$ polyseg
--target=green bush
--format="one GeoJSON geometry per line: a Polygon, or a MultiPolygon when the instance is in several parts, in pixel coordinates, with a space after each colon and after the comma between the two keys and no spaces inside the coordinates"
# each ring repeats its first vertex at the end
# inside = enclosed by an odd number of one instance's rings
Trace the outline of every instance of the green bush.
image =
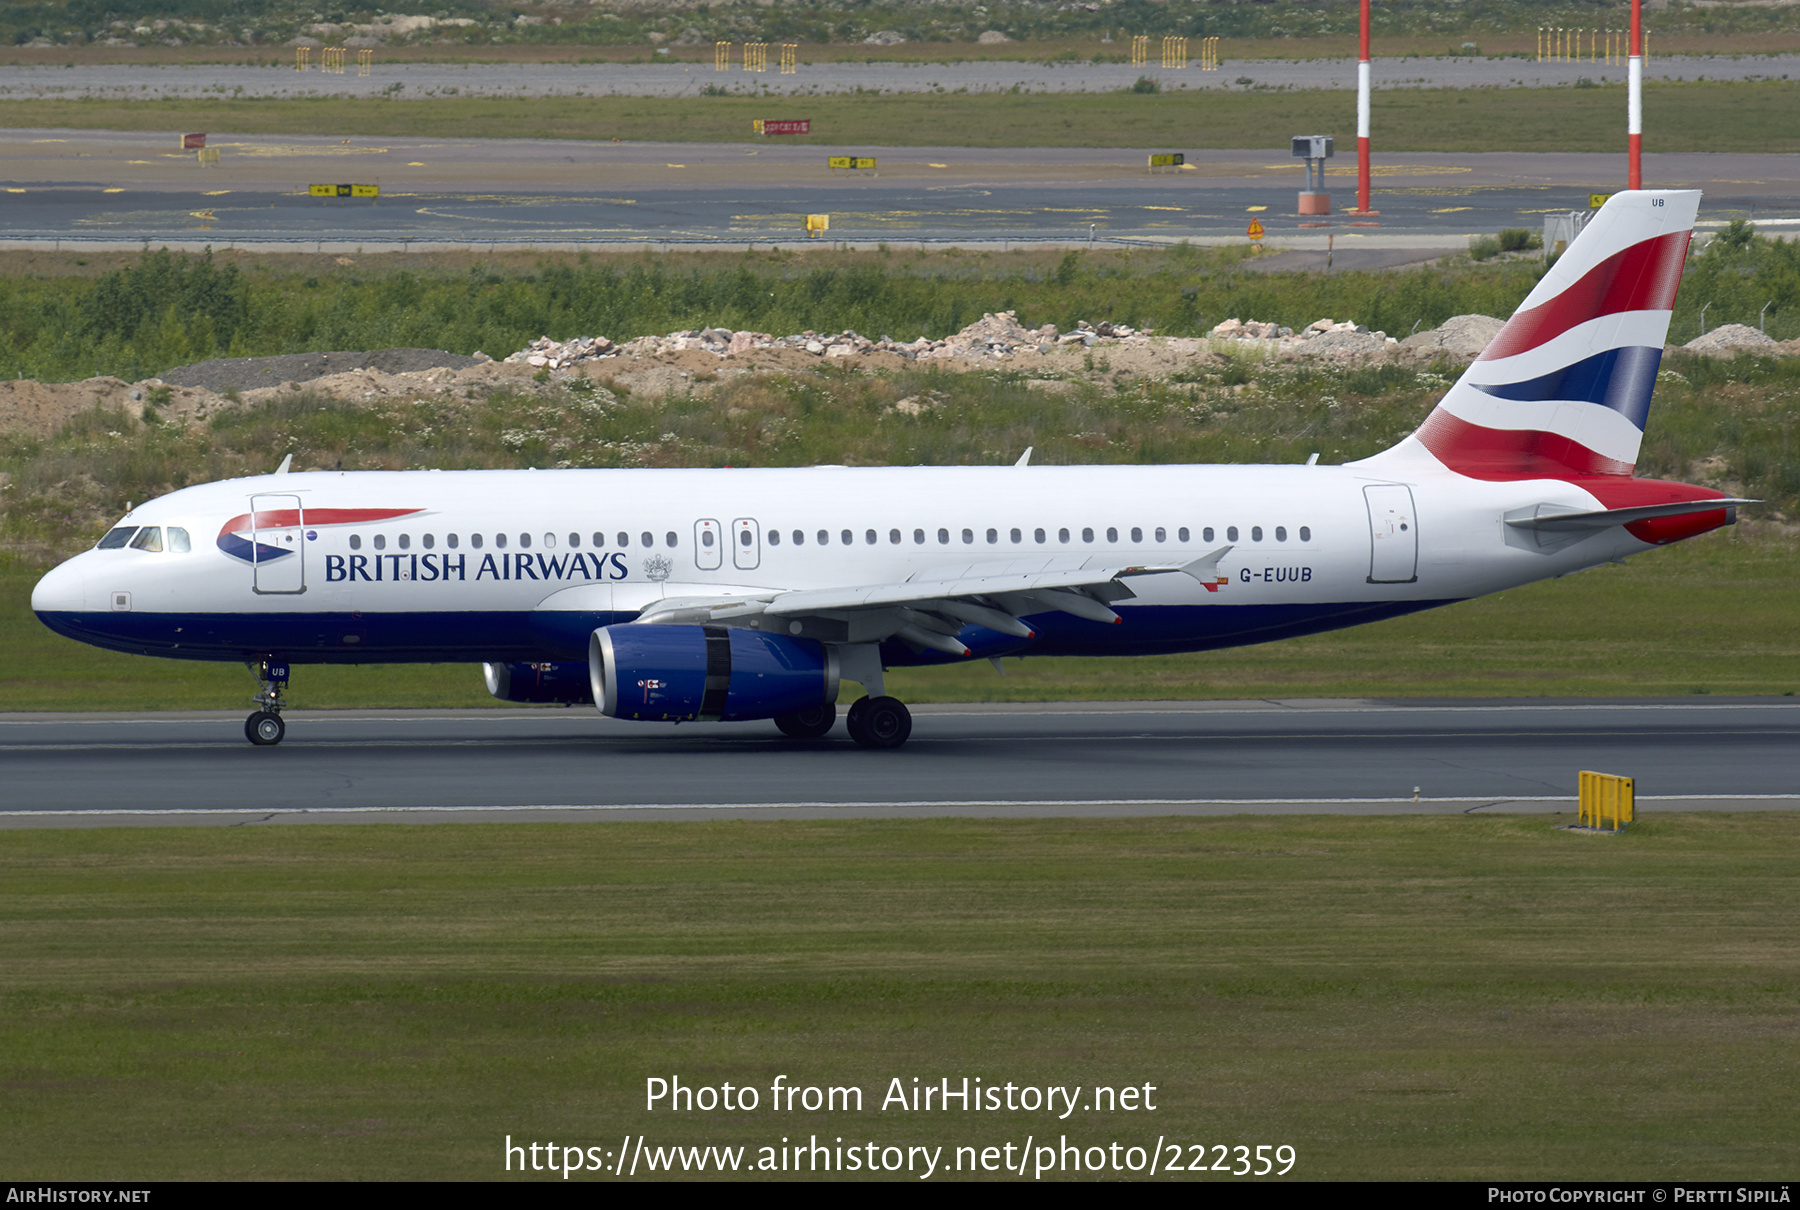
{"type": "Polygon", "coordinates": [[[1137,94],[1159,94],[1161,90],[1159,81],[1149,76],[1140,76],[1131,87],[1130,91],[1137,94]]]}
{"type": "Polygon", "coordinates": [[[1502,244],[1496,238],[1488,236],[1480,236],[1471,239],[1469,246],[1469,254],[1471,259],[1478,262],[1487,261],[1499,255],[1502,250],[1502,244]]]}
{"type": "Polygon", "coordinates": [[[1540,248],[1542,244],[1541,235],[1526,229],[1503,229],[1496,235],[1500,252],[1517,252],[1540,248]]]}

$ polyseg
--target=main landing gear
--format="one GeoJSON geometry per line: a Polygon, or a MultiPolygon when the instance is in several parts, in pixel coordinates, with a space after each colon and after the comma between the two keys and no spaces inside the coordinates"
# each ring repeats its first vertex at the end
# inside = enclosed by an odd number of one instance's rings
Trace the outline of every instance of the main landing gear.
{"type": "MultiPolygon", "coordinates": [[[[895,698],[884,696],[866,696],[853,703],[846,714],[846,726],[852,739],[862,747],[876,749],[897,749],[909,738],[912,724],[910,713],[904,704],[895,698]]],[[[809,710],[778,716],[773,720],[783,733],[796,739],[815,739],[823,737],[830,731],[836,720],[836,704],[827,703],[809,710]]]]}
{"type": "Polygon", "coordinates": [[[260,708],[245,720],[245,734],[250,743],[257,746],[271,746],[279,744],[285,736],[285,724],[279,712],[285,707],[284,691],[289,679],[289,665],[284,661],[265,659],[256,667],[260,688],[253,700],[260,708]]]}
{"type": "Polygon", "coordinates": [[[835,703],[828,702],[808,710],[779,716],[774,719],[777,726],[784,734],[797,739],[815,739],[825,736],[834,725],[837,715],[835,703]]]}
{"type": "Polygon", "coordinates": [[[886,696],[872,697],[865,696],[854,703],[847,712],[846,723],[851,738],[861,746],[874,749],[894,749],[904,744],[909,737],[912,725],[910,713],[905,705],[896,698],[886,696]]]}

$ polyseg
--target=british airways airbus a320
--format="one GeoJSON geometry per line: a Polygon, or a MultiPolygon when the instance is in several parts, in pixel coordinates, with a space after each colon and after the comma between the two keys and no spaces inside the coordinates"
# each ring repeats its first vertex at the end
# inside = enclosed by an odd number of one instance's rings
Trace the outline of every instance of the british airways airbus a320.
{"type": "Polygon", "coordinates": [[[489,690],[509,702],[594,702],[606,716],[649,721],[770,720],[791,737],[821,737],[834,725],[841,678],[867,690],[846,712],[849,736],[867,748],[897,748],[911,732],[906,706],[883,692],[883,668],[1020,655],[1127,655],[1208,650],[1348,627],[1577,571],[1733,523],[1739,500],[1696,486],[1632,477],[1699,198],[1698,192],[1635,191],[1611,198],[1416,432],[1388,451],[1349,465],[1007,467],[280,473],[184,489],[134,509],[96,545],[48,573],[33,592],[34,611],[55,632],[108,649],[173,658],[249,662],[262,684],[245,731],[253,744],[280,743],[288,668],[302,663],[484,662],[489,690]]]}

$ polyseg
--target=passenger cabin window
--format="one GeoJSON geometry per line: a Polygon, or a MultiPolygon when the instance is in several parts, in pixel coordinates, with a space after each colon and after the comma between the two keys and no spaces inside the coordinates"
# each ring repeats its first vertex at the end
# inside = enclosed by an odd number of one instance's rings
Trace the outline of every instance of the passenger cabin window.
{"type": "Polygon", "coordinates": [[[362,542],[360,535],[353,534],[349,536],[348,542],[350,550],[361,550],[362,542]]]}
{"type": "Polygon", "coordinates": [[[581,541],[579,533],[571,532],[568,536],[568,543],[571,548],[579,548],[581,541]]]}
{"type": "Polygon", "coordinates": [[[1190,539],[1190,530],[1186,527],[1182,527],[1177,530],[1178,540],[1182,543],[1187,543],[1190,539]]]}
{"type": "Polygon", "coordinates": [[[386,543],[385,535],[378,534],[373,537],[373,545],[376,550],[381,550],[385,549],[386,543]]]}
{"type": "Polygon", "coordinates": [[[704,548],[710,549],[715,545],[714,534],[710,528],[703,531],[701,535],[701,543],[704,548]]]}
{"type": "Polygon", "coordinates": [[[483,546],[484,540],[483,535],[477,533],[472,535],[470,540],[472,548],[480,550],[483,546]]]}
{"type": "Polygon", "coordinates": [[[1164,527],[1159,526],[1155,529],[1154,538],[1157,543],[1161,543],[1166,542],[1167,532],[1164,527]]]}
{"type": "Polygon", "coordinates": [[[1047,539],[1045,530],[1037,527],[1034,531],[1034,538],[1037,544],[1041,544],[1045,543],[1047,539]]]}
{"type": "MultiPolygon", "coordinates": [[[[597,531],[592,534],[592,543],[595,548],[604,548],[606,544],[605,540],[605,536],[603,532],[597,531]]],[[[711,536],[710,532],[706,535],[710,540],[711,536]]]]}
{"type": "Polygon", "coordinates": [[[830,538],[830,534],[828,530],[822,529],[818,531],[816,536],[818,544],[822,546],[829,544],[830,538]]]}
{"type": "Polygon", "coordinates": [[[134,526],[114,528],[104,535],[97,545],[96,549],[117,549],[125,547],[138,527],[134,526]]]}
{"type": "Polygon", "coordinates": [[[889,536],[890,544],[899,544],[902,540],[901,531],[896,528],[890,530],[889,536]]]}
{"type": "Polygon", "coordinates": [[[427,533],[422,536],[422,544],[425,549],[429,550],[434,548],[435,544],[435,538],[433,534],[427,533]]]}
{"type": "Polygon", "coordinates": [[[866,544],[873,545],[877,543],[878,536],[876,530],[870,529],[865,532],[865,540],[866,544]]]}
{"type": "Polygon", "coordinates": [[[190,535],[185,528],[177,527],[167,527],[168,549],[174,553],[189,553],[191,549],[190,535]]]}
{"type": "MultiPolygon", "coordinates": [[[[1010,541],[1014,544],[1020,544],[1022,541],[1022,531],[1018,528],[1012,528],[1010,531],[1010,541]]],[[[1041,541],[1041,533],[1039,539],[1041,541]]]]}
{"type": "Polygon", "coordinates": [[[1253,526],[1251,530],[1251,535],[1252,541],[1259,542],[1263,540],[1263,531],[1261,526],[1253,526]]]}
{"type": "Polygon", "coordinates": [[[1278,542],[1285,542],[1287,539],[1287,532],[1285,527],[1277,526],[1274,531],[1275,537],[1278,542]]]}
{"type": "Polygon", "coordinates": [[[678,543],[677,534],[673,531],[666,532],[666,545],[671,549],[677,548],[678,543]]]}
{"type": "Polygon", "coordinates": [[[1116,543],[1118,540],[1118,531],[1116,527],[1108,527],[1106,534],[1106,539],[1108,543],[1116,543]]]}
{"type": "Polygon", "coordinates": [[[1311,537],[1310,527],[1302,526],[1298,532],[1300,540],[1304,542],[1310,541],[1311,537]]]}
{"type": "MultiPolygon", "coordinates": [[[[779,546],[782,540],[780,531],[776,529],[772,528],[768,532],[768,541],[771,546],[779,546]]],[[[746,530],[742,536],[744,540],[744,545],[749,546],[749,536],[746,530]]]]}
{"type": "Polygon", "coordinates": [[[1058,537],[1060,542],[1065,544],[1070,541],[1070,531],[1066,528],[1060,528],[1058,532],[1058,537]]]}
{"type": "Polygon", "coordinates": [[[546,532],[543,536],[543,546],[548,549],[553,549],[556,543],[555,534],[546,532]]]}
{"type": "Polygon", "coordinates": [[[1215,540],[1215,531],[1213,527],[1205,527],[1203,530],[1203,541],[1210,543],[1215,540]]]}
{"type": "Polygon", "coordinates": [[[654,538],[652,534],[648,532],[643,532],[640,536],[642,541],[642,545],[646,548],[650,548],[654,546],[654,538]]]}
{"type": "Polygon", "coordinates": [[[937,539],[940,544],[945,545],[949,544],[950,538],[950,534],[948,528],[939,528],[937,532],[937,539]]]}
{"type": "Polygon", "coordinates": [[[148,552],[161,552],[163,548],[161,528],[154,526],[141,528],[130,543],[130,548],[148,552]]]}
{"type": "Polygon", "coordinates": [[[398,545],[401,550],[406,550],[410,548],[410,535],[404,533],[398,536],[398,545]]]}
{"type": "Polygon", "coordinates": [[[973,544],[975,539],[973,530],[965,527],[962,531],[962,542],[965,544],[973,544]]]}
{"type": "MultiPolygon", "coordinates": [[[[852,545],[854,541],[854,536],[853,531],[846,529],[841,532],[841,542],[845,545],[852,545]]],[[[873,540],[873,536],[871,532],[871,541],[873,540]]]]}
{"type": "MultiPolygon", "coordinates": [[[[986,532],[986,540],[988,544],[997,544],[998,540],[998,530],[990,527],[986,532]]],[[[1016,535],[1017,531],[1014,531],[1016,541],[1016,535]]]]}
{"type": "Polygon", "coordinates": [[[916,545],[923,545],[926,539],[925,531],[921,528],[914,531],[913,539],[916,545]]]}
{"type": "Polygon", "coordinates": [[[451,533],[446,535],[446,544],[449,549],[456,549],[459,545],[459,536],[455,533],[451,533]]]}
{"type": "MultiPolygon", "coordinates": [[[[629,547],[630,542],[630,538],[628,533],[622,531],[617,534],[618,545],[623,548],[629,547]]],[[[749,545],[749,535],[747,530],[741,535],[745,545],[749,545]]]]}
{"type": "Polygon", "coordinates": [[[519,544],[521,548],[529,548],[531,545],[531,537],[529,533],[521,533],[519,536],[519,544]]]}

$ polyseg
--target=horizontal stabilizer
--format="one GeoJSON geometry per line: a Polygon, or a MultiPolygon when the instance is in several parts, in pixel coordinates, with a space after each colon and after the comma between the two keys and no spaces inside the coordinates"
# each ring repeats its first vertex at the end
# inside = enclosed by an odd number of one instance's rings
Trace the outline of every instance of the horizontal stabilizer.
{"type": "Polygon", "coordinates": [[[1558,505],[1540,504],[1531,509],[1508,514],[1505,519],[1507,525],[1516,529],[1561,534],[1587,533],[1655,518],[1679,516],[1734,508],[1759,501],[1739,498],[1718,498],[1613,509],[1582,511],[1558,505]]]}

